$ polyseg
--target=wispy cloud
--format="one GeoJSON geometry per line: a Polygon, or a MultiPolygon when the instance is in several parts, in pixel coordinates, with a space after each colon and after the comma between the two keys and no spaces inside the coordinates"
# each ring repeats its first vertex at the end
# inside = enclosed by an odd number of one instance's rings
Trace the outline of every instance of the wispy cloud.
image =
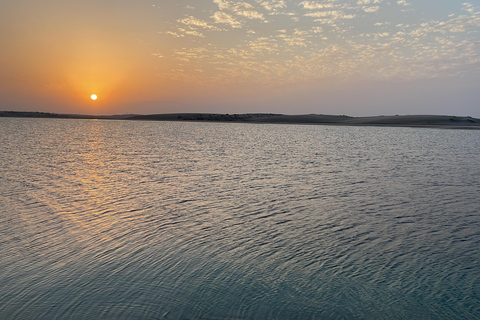
{"type": "Polygon", "coordinates": [[[245,2],[237,2],[225,0],[214,0],[220,10],[232,12],[233,14],[244,17],[250,19],[256,19],[265,20],[264,15],[256,10],[254,6],[249,3],[245,2]]]}
{"type": "Polygon", "coordinates": [[[242,24],[231,15],[227,13],[223,12],[219,11],[221,12],[215,12],[213,16],[212,16],[215,21],[215,23],[220,24],[227,24],[231,26],[233,28],[241,28],[242,24]]]}
{"type": "Polygon", "coordinates": [[[381,8],[378,6],[373,6],[369,7],[362,7],[362,9],[366,12],[371,13],[376,12],[381,8]]]}
{"type": "Polygon", "coordinates": [[[398,5],[405,6],[409,6],[412,5],[405,0],[398,0],[397,3],[398,5]]]}
{"type": "MultiPolygon", "coordinates": [[[[271,83],[284,83],[329,77],[346,78],[360,75],[367,78],[406,79],[451,75],[469,68],[480,68],[480,14],[477,7],[469,3],[463,3],[455,13],[449,12],[442,18],[438,16],[427,19],[428,13],[420,12],[422,8],[404,0],[390,2],[379,0],[365,0],[349,1],[345,0],[303,1],[297,4],[279,0],[252,0],[248,1],[213,0],[213,10],[206,16],[205,11],[195,10],[196,14],[177,19],[173,29],[164,33],[178,39],[180,47],[187,48],[189,40],[196,44],[195,50],[178,50],[172,53],[175,61],[179,62],[178,69],[201,68],[204,74],[196,74],[205,82],[226,81],[230,79],[271,83]],[[397,17],[405,17],[394,22],[390,19],[393,9],[398,11],[397,17]],[[406,16],[404,12],[406,7],[413,13],[406,16]],[[415,13],[423,18],[416,20],[415,13]],[[235,32],[235,36],[230,36],[230,32],[235,32]]],[[[164,59],[168,59],[168,53],[163,53],[164,59]]]]}
{"type": "Polygon", "coordinates": [[[194,18],[193,16],[189,16],[189,17],[182,19],[181,19],[177,21],[192,28],[199,27],[203,28],[204,29],[214,30],[217,28],[216,27],[209,24],[205,21],[198,19],[194,18]]]}
{"type": "Polygon", "coordinates": [[[312,10],[323,9],[330,9],[335,7],[334,3],[333,2],[335,1],[331,1],[326,3],[322,3],[311,1],[304,1],[299,4],[299,5],[303,6],[304,9],[312,10]]]}
{"type": "Polygon", "coordinates": [[[286,2],[282,0],[269,0],[265,1],[259,0],[257,2],[267,10],[270,11],[276,11],[287,7],[286,2]]]}

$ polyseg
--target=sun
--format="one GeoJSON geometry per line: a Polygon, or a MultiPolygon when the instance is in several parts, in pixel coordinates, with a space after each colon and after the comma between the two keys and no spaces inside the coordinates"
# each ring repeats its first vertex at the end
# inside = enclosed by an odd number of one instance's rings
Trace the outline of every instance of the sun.
{"type": "Polygon", "coordinates": [[[93,94],[89,97],[93,100],[97,100],[97,95],[95,94],[93,94]]]}

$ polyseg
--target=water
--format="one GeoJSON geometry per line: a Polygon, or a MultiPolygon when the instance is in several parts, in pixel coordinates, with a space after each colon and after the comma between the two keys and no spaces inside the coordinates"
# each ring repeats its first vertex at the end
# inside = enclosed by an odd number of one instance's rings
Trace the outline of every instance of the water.
{"type": "Polygon", "coordinates": [[[199,123],[0,118],[0,319],[478,319],[480,311],[480,131],[394,128],[199,123]]]}

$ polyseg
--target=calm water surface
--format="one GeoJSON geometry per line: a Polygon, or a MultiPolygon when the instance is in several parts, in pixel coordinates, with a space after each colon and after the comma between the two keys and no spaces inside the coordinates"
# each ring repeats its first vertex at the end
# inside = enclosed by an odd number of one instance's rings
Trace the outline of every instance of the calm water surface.
{"type": "Polygon", "coordinates": [[[0,319],[479,319],[480,313],[480,131],[392,128],[202,123],[24,119],[0,119],[0,319]]]}

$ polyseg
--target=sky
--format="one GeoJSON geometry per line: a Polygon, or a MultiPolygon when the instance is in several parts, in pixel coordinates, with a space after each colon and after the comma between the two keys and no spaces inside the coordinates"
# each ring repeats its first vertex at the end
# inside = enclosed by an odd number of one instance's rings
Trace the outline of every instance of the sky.
{"type": "Polygon", "coordinates": [[[263,112],[293,114],[334,114],[355,116],[409,114],[442,114],[480,117],[480,1],[428,0],[329,0],[303,1],[275,0],[81,0],[0,0],[0,110],[8,110],[95,114],[202,112],[231,113],[263,112]],[[96,101],[90,100],[91,93],[99,96],[96,101]]]}

